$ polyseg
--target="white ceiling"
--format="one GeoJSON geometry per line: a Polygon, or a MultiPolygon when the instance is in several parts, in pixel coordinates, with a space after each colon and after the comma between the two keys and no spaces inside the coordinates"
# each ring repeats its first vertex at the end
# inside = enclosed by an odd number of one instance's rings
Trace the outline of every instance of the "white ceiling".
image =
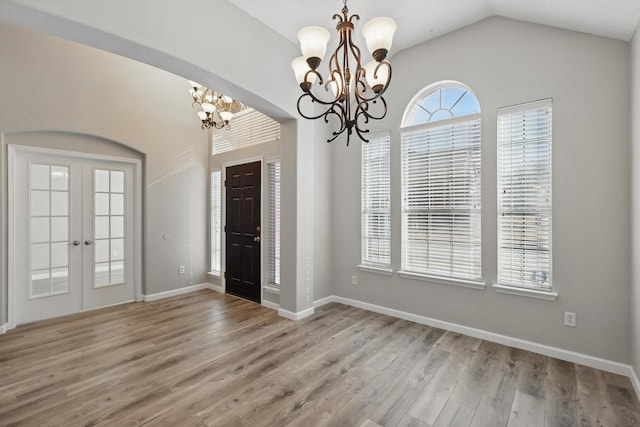
{"type": "MultiPolygon", "coordinates": [[[[640,0],[348,0],[349,12],[360,14],[360,24],[356,24],[356,32],[359,33],[362,25],[376,16],[390,16],[398,22],[398,29],[394,38],[392,51],[396,52],[489,17],[495,15],[627,41],[631,39],[640,19],[640,0]]],[[[264,23],[293,42],[297,43],[296,33],[301,27],[312,25],[322,26],[330,30],[335,40],[335,23],[332,19],[333,14],[341,12],[343,0],[228,0],[233,4],[264,23]]]]}

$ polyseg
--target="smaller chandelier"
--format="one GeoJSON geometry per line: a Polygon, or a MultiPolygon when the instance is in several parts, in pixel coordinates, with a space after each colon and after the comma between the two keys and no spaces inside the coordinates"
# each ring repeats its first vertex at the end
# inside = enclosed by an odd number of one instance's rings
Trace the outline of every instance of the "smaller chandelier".
{"type": "Polygon", "coordinates": [[[189,81],[192,88],[190,92],[193,100],[192,107],[200,106],[201,110],[197,112],[198,116],[202,122],[201,129],[208,129],[212,128],[219,129],[225,128],[230,129],[229,123],[235,113],[239,112],[243,109],[243,105],[239,102],[212,89],[203,86],[193,81],[189,81]]]}
{"type": "Polygon", "coordinates": [[[360,48],[352,40],[354,25],[353,21],[361,19],[358,14],[348,15],[347,0],[343,1],[342,15],[336,13],[332,18],[338,20],[336,28],[339,37],[338,46],[329,59],[329,73],[325,79],[317,70],[325,54],[330,34],[325,28],[315,26],[303,28],[297,33],[303,56],[295,59],[291,64],[303,94],[298,99],[297,108],[300,115],[307,119],[317,119],[322,117],[327,124],[330,118],[337,119],[339,127],[326,142],[331,142],[347,130],[347,145],[354,130],[361,140],[368,142],[364,135],[370,131],[364,128],[370,119],[379,120],[385,117],[387,112],[386,102],[382,96],[388,87],[391,77],[391,64],[385,60],[390,49],[397,24],[393,19],[385,17],[374,18],[363,26],[363,32],[368,49],[374,59],[363,66],[360,48]],[[324,88],[325,95],[313,93],[312,88],[317,79],[317,87],[324,88]],[[326,108],[317,116],[313,111],[313,104],[319,104],[326,108]],[[311,114],[303,113],[301,105],[305,101],[311,114]]]}

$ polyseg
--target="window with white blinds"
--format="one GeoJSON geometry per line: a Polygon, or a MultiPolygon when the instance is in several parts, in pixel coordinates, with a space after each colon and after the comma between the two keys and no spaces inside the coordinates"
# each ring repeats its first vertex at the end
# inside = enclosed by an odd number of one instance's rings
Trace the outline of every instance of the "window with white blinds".
{"type": "Polygon", "coordinates": [[[362,144],[361,167],[361,205],[362,265],[388,269],[391,264],[391,244],[390,179],[390,137],[388,132],[371,136],[369,142],[362,144]]]}
{"type": "Polygon", "coordinates": [[[279,286],[280,282],[280,161],[274,161],[267,164],[268,182],[268,276],[267,280],[269,285],[274,285],[279,286]]]}
{"type": "Polygon", "coordinates": [[[455,279],[480,280],[482,275],[481,260],[481,127],[479,103],[471,91],[463,86],[448,82],[429,87],[408,106],[403,123],[401,146],[402,168],[402,268],[404,272],[455,279]]]}
{"type": "Polygon", "coordinates": [[[211,172],[211,256],[211,273],[220,274],[221,252],[221,195],[222,191],[221,182],[221,170],[216,170],[211,172]]]}
{"type": "Polygon", "coordinates": [[[551,231],[552,204],[551,183],[552,101],[548,99],[511,107],[498,109],[498,284],[551,291],[551,231]]]}
{"type": "Polygon", "coordinates": [[[213,134],[212,154],[217,154],[257,144],[275,141],[279,139],[281,134],[281,128],[278,122],[254,109],[248,107],[235,115],[231,120],[229,129],[214,129],[213,134]]]}

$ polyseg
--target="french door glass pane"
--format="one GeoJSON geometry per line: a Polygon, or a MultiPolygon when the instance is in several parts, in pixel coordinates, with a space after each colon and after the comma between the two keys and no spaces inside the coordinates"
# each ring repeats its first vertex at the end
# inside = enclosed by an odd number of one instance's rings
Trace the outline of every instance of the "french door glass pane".
{"type": "Polygon", "coordinates": [[[124,283],[124,184],[124,172],[120,171],[104,169],[94,169],[94,194],[95,202],[94,221],[95,265],[94,287],[99,287],[120,284],[124,283]]]}
{"type": "Polygon", "coordinates": [[[29,289],[29,298],[39,298],[70,291],[68,278],[69,260],[69,248],[68,237],[69,223],[69,167],[61,166],[31,163],[29,174],[30,180],[29,184],[30,248],[30,261],[31,279],[29,289]]]}

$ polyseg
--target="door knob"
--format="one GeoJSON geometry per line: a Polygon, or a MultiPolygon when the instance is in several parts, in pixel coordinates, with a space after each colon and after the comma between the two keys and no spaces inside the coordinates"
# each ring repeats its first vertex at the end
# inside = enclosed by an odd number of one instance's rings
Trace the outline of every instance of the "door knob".
{"type": "Polygon", "coordinates": [[[75,240],[71,243],[75,246],[76,246],[80,245],[80,241],[76,240],[75,240]]]}
{"type": "Polygon", "coordinates": [[[260,242],[260,236],[257,236],[253,238],[254,242],[260,242]]]}
{"type": "Polygon", "coordinates": [[[86,244],[87,246],[92,244],[92,241],[90,240],[85,240],[84,242],[85,246],[86,244]]]}

